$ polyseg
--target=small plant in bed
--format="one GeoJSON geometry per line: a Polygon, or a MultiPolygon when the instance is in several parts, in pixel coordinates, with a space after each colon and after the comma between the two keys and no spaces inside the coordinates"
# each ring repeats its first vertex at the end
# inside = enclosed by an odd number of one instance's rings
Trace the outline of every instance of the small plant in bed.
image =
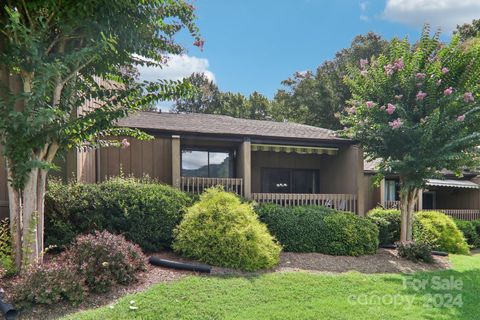
{"type": "Polygon", "coordinates": [[[320,206],[307,206],[283,207],[272,204],[262,204],[256,208],[262,221],[266,223],[270,231],[280,242],[284,247],[285,251],[294,252],[316,252],[334,255],[345,255],[356,256],[375,253],[378,246],[378,230],[375,224],[369,220],[351,213],[343,212],[320,206]]]}
{"type": "Polygon", "coordinates": [[[221,187],[209,189],[202,194],[199,201],[188,209],[186,215],[175,231],[176,236],[173,245],[175,251],[185,256],[196,259],[216,266],[227,267],[249,271],[271,268],[278,264],[281,248],[270,234],[266,226],[258,220],[258,217],[250,204],[242,203],[238,197],[232,193],[225,192],[221,187]]]}
{"type": "Polygon", "coordinates": [[[407,259],[414,262],[418,262],[420,261],[428,263],[433,263],[434,261],[431,248],[428,244],[423,243],[419,242],[407,242],[403,243],[399,242],[398,241],[397,246],[398,255],[407,259]]]}

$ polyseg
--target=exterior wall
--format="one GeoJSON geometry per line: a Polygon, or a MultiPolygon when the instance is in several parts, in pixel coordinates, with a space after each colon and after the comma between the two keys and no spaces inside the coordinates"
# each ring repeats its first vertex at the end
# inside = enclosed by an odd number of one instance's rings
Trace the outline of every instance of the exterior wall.
{"type": "Polygon", "coordinates": [[[378,206],[381,202],[381,196],[380,187],[377,187],[373,185],[373,181],[374,175],[371,175],[365,174],[363,178],[364,187],[365,193],[365,211],[367,212],[378,206]]]}
{"type": "MultiPolygon", "coordinates": [[[[135,139],[129,138],[130,145],[127,149],[122,149],[117,147],[101,148],[99,154],[97,161],[100,165],[98,176],[99,180],[102,181],[109,177],[120,175],[121,172],[126,176],[132,176],[140,178],[146,175],[163,183],[172,184],[172,146],[170,138],[157,137],[153,140],[147,141],[140,141],[135,139]]],[[[86,163],[92,163],[87,160],[86,163]]]]}
{"type": "Polygon", "coordinates": [[[451,188],[440,188],[442,187],[434,189],[430,188],[428,189],[436,192],[436,209],[480,209],[480,191],[477,189],[451,188]]]}

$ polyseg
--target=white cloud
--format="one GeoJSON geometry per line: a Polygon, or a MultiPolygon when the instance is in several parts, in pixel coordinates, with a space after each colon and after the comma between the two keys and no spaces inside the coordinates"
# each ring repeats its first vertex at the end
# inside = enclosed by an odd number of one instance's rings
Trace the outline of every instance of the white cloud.
{"type": "Polygon", "coordinates": [[[359,17],[361,21],[368,22],[370,19],[368,15],[366,15],[366,12],[369,5],[369,3],[368,1],[364,1],[359,3],[361,14],[359,17]]]}
{"type": "Polygon", "coordinates": [[[209,69],[209,63],[208,59],[195,57],[196,56],[189,56],[184,54],[182,55],[173,55],[169,56],[166,66],[161,67],[139,67],[140,76],[140,80],[155,81],[159,79],[178,80],[188,77],[193,73],[204,73],[211,81],[215,81],[215,76],[209,69]]]}
{"type": "Polygon", "coordinates": [[[360,8],[362,12],[365,12],[367,8],[369,3],[365,1],[366,2],[360,2],[360,8]]]}
{"type": "Polygon", "coordinates": [[[366,22],[370,20],[368,16],[364,15],[360,15],[359,19],[360,17],[360,21],[361,20],[366,22]]]}
{"type": "Polygon", "coordinates": [[[443,31],[449,32],[455,29],[458,24],[470,23],[474,19],[480,17],[480,0],[387,0],[386,6],[383,15],[385,19],[417,27],[423,26],[423,24],[428,23],[434,28],[441,27],[443,31]]]}

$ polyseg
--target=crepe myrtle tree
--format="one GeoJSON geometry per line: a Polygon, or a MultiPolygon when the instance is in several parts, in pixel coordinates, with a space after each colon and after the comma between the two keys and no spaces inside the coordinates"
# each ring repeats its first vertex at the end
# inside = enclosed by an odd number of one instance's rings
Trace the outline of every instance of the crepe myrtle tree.
{"type": "Polygon", "coordinates": [[[445,169],[460,173],[462,168],[474,166],[478,163],[478,147],[480,143],[480,117],[479,113],[480,87],[480,45],[463,46],[455,35],[449,44],[444,44],[439,41],[439,32],[431,36],[426,26],[419,41],[411,46],[408,40],[392,40],[386,53],[374,58],[360,60],[357,66],[351,66],[345,80],[351,90],[353,99],[342,115],[342,121],[345,126],[343,133],[359,142],[364,149],[367,159],[380,159],[379,176],[389,173],[397,173],[400,179],[401,241],[412,241],[412,228],[413,212],[419,189],[425,186],[425,179],[437,176],[440,170],[445,169]]]}
{"type": "Polygon", "coordinates": [[[78,148],[90,148],[106,144],[121,145],[121,141],[105,139],[109,136],[131,136],[141,139],[152,138],[139,131],[114,127],[117,120],[158,100],[171,100],[185,97],[192,90],[188,82],[159,80],[155,82],[138,82],[136,69],[138,65],[163,66],[170,55],[183,52],[183,47],[174,41],[174,35],[184,29],[191,35],[196,46],[203,46],[195,21],[194,6],[182,0],[100,0],[78,1],[48,0],[4,0],[0,5],[0,142],[2,154],[6,159],[8,175],[8,189],[11,229],[17,268],[42,261],[43,245],[44,198],[47,172],[55,166],[51,163],[58,152],[78,148]],[[86,109],[87,101],[91,107],[86,109]]]}

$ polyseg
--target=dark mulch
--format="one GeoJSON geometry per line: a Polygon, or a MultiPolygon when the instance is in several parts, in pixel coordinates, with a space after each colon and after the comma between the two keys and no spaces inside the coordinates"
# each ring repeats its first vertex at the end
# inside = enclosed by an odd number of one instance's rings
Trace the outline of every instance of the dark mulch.
{"type": "MultiPolygon", "coordinates": [[[[434,264],[416,263],[398,257],[395,250],[379,249],[378,254],[358,257],[325,255],[317,253],[282,253],[280,264],[273,270],[260,272],[260,273],[275,272],[304,271],[338,273],[353,271],[369,274],[376,273],[409,273],[419,271],[425,271],[451,268],[448,258],[435,256],[434,264]]],[[[156,267],[148,265],[148,271],[141,273],[139,282],[129,286],[117,286],[111,292],[104,294],[90,294],[80,306],[74,307],[64,303],[53,306],[39,306],[22,312],[19,319],[55,319],[70,313],[112,304],[117,299],[127,294],[143,291],[154,284],[176,280],[188,275],[194,275],[198,273],[156,267]]],[[[211,274],[215,276],[230,275],[240,276],[253,274],[225,268],[213,267],[211,274]]],[[[161,252],[153,254],[161,258],[183,262],[196,262],[190,259],[185,259],[171,252],[161,252]]],[[[9,280],[2,279],[0,286],[5,290],[9,289],[9,280]]]]}

